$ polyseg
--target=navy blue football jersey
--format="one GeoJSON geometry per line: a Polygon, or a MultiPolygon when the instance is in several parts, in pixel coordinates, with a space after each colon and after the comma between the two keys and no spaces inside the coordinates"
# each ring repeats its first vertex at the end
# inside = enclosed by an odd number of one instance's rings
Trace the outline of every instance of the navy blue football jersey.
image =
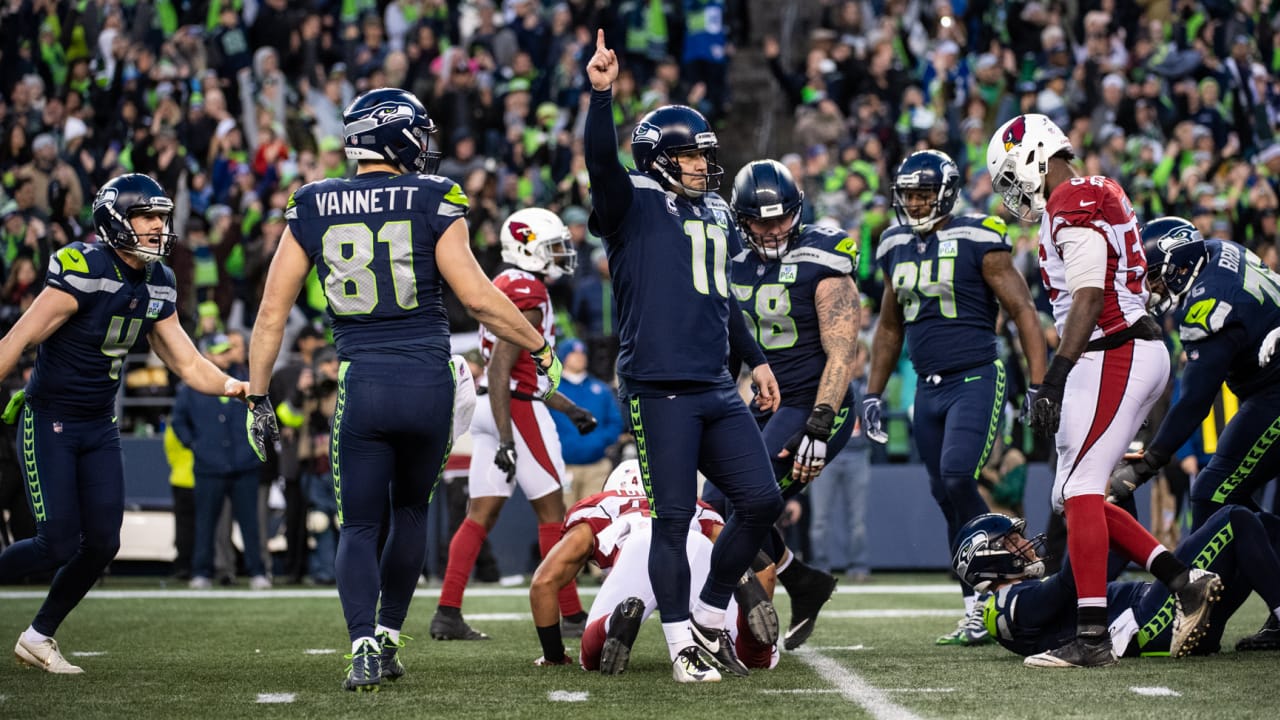
{"type": "Polygon", "coordinates": [[[50,259],[45,285],[73,295],[79,305],[76,313],[40,345],[35,366],[27,388],[27,400],[35,409],[73,417],[89,418],[113,415],[125,357],[141,338],[147,337],[155,323],[174,314],[177,295],[173,271],[161,263],[151,263],[141,270],[133,269],[105,245],[74,242],[56,252],[50,259]]]}
{"type": "Polygon", "coordinates": [[[809,225],[802,226],[799,236],[778,261],[763,261],[755,250],[745,249],[734,256],[732,267],[732,291],[778,382],[783,405],[808,408],[813,405],[826,361],[826,355],[821,342],[815,299],[818,283],[826,278],[852,274],[857,266],[858,245],[842,230],[809,225]]]}
{"type": "Polygon", "coordinates": [[[715,192],[692,200],[668,191],[649,176],[631,170],[632,199],[618,230],[603,237],[618,310],[620,344],[617,373],[625,379],[649,383],[696,381],[732,383],[726,364],[729,350],[728,318],[731,306],[728,273],[729,261],[743,246],[725,201],[715,192]]]}
{"type": "Polygon", "coordinates": [[[442,278],[437,268],[434,247],[446,228],[466,214],[470,202],[456,183],[440,176],[376,172],[315,182],[299,188],[290,199],[285,215],[292,233],[316,267],[325,292],[339,358],[350,361],[363,357],[391,356],[419,362],[447,363],[450,353],[448,320],[442,299],[442,278]]]}
{"type": "Polygon", "coordinates": [[[1237,348],[1226,379],[1227,385],[1242,400],[1262,389],[1275,386],[1280,380],[1280,359],[1273,359],[1264,366],[1260,365],[1259,352],[1266,337],[1280,327],[1280,278],[1270,272],[1255,254],[1230,241],[1206,240],[1209,255],[1204,267],[1189,290],[1184,294],[1177,313],[1180,317],[1179,332],[1190,364],[1197,363],[1206,344],[1217,342],[1230,335],[1237,348]]]}
{"type": "MultiPolygon", "coordinates": [[[[1075,639],[1078,629],[1076,613],[1077,598],[1074,586],[1063,580],[1060,573],[1040,581],[1025,581],[1006,586],[987,596],[983,610],[984,624],[991,635],[1006,649],[1023,656],[1033,655],[1063,646],[1075,639]]],[[[1152,603],[1144,602],[1152,592],[1171,599],[1166,588],[1157,584],[1137,581],[1125,582],[1112,581],[1107,584],[1108,624],[1116,629],[1140,627],[1139,646],[1143,652],[1167,652],[1171,638],[1171,611],[1167,623],[1161,622],[1160,613],[1153,617],[1140,617],[1152,603]]],[[[1125,652],[1125,647],[1116,646],[1114,650],[1117,654],[1125,652]]],[[[1133,637],[1130,631],[1112,637],[1133,637]]]]}
{"type": "Polygon", "coordinates": [[[921,375],[941,374],[993,362],[997,357],[995,329],[999,301],[982,276],[983,257],[990,251],[1011,251],[1003,221],[996,216],[967,215],[951,217],[943,229],[921,237],[904,225],[889,228],[881,237],[876,257],[887,282],[891,282],[902,310],[908,352],[917,373],[921,375]]]}

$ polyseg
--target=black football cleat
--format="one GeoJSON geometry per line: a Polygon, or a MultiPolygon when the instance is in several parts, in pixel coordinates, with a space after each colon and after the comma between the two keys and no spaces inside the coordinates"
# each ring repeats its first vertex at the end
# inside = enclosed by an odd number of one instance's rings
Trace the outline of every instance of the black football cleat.
{"type": "Polygon", "coordinates": [[[737,657],[733,641],[728,630],[723,628],[715,629],[700,625],[697,621],[690,620],[694,643],[715,662],[724,669],[736,675],[745,677],[750,675],[750,671],[737,657]]]}
{"type": "Polygon", "coordinates": [[[600,654],[599,671],[605,675],[617,675],[623,673],[628,666],[630,654],[644,617],[645,604],[639,597],[630,597],[620,603],[614,610],[609,621],[609,628],[600,654]]]}
{"type": "Polygon", "coordinates": [[[430,624],[429,631],[432,638],[436,640],[465,640],[469,641],[490,639],[488,635],[474,629],[468,625],[459,613],[457,616],[445,615],[438,608],[430,624]]]}
{"type": "Polygon", "coordinates": [[[1025,658],[1024,665],[1028,667],[1047,668],[1070,668],[1103,667],[1117,664],[1118,660],[1113,651],[1109,633],[1098,636],[1079,636],[1071,642],[1059,648],[1025,658]]]}
{"type": "Polygon", "coordinates": [[[817,617],[822,607],[831,598],[837,583],[836,577],[817,570],[813,570],[786,588],[791,598],[791,615],[789,628],[784,639],[784,645],[787,650],[794,650],[804,644],[813,632],[817,617]]]}
{"type": "Polygon", "coordinates": [[[747,619],[747,626],[754,640],[759,643],[768,646],[776,644],[779,638],[780,624],[776,610],[767,592],[753,571],[748,570],[744,575],[735,589],[734,594],[740,612],[747,619]]]}
{"type": "Polygon", "coordinates": [[[1240,639],[1235,646],[1237,652],[1254,651],[1269,651],[1280,650],[1280,621],[1272,613],[1260,631],[1252,635],[1240,639]]]}

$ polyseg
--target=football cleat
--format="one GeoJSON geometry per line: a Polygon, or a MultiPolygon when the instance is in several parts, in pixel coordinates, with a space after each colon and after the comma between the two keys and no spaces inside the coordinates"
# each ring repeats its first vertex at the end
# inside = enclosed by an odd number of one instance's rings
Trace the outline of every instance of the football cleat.
{"type": "Polygon", "coordinates": [[[737,657],[733,641],[728,630],[723,628],[715,629],[700,625],[695,621],[690,621],[694,643],[716,663],[726,670],[736,675],[745,677],[750,675],[750,671],[737,657]]]}
{"type": "Polygon", "coordinates": [[[767,592],[752,570],[748,570],[742,577],[734,591],[734,595],[741,613],[745,617],[749,631],[755,641],[767,646],[776,644],[779,636],[780,624],[776,610],[767,592]]]}
{"type": "Polygon", "coordinates": [[[1170,652],[1171,657],[1179,658],[1188,655],[1205,636],[1209,628],[1212,605],[1222,596],[1223,584],[1218,574],[1199,568],[1190,568],[1188,584],[1175,594],[1175,612],[1170,652]]]}
{"type": "Polygon", "coordinates": [[[587,622],[587,615],[584,613],[581,620],[576,621],[565,618],[561,619],[560,624],[561,634],[563,638],[570,639],[582,638],[587,622]]]}
{"type": "Polygon", "coordinates": [[[1272,613],[1260,631],[1252,635],[1240,639],[1235,646],[1237,652],[1250,651],[1280,650],[1280,621],[1272,613]]]}
{"type": "Polygon", "coordinates": [[[375,636],[381,648],[380,661],[381,678],[394,681],[404,676],[406,672],[403,664],[398,657],[398,650],[404,647],[406,642],[412,638],[406,635],[401,635],[399,642],[393,641],[389,633],[384,632],[375,636]]]}
{"type": "Polygon", "coordinates": [[[679,683],[710,682],[719,682],[721,677],[718,671],[706,662],[697,646],[692,645],[680,651],[673,663],[673,678],[679,683]]]}
{"type": "Polygon", "coordinates": [[[1028,667],[1047,668],[1068,668],[1103,667],[1116,664],[1118,660],[1113,651],[1109,633],[1094,637],[1079,636],[1068,644],[1059,648],[1025,658],[1024,665],[1028,667]]]}
{"type": "Polygon", "coordinates": [[[471,628],[460,615],[456,616],[445,615],[438,608],[430,624],[429,631],[432,638],[436,640],[489,640],[489,635],[471,628]]]}
{"type": "Polygon", "coordinates": [[[955,629],[951,632],[936,638],[935,645],[978,646],[988,644],[994,641],[986,629],[983,616],[984,599],[980,597],[966,614],[959,620],[955,629]]]}
{"type": "Polygon", "coordinates": [[[644,616],[645,604],[639,597],[630,597],[620,603],[614,610],[609,621],[609,626],[600,655],[599,670],[603,675],[617,675],[625,671],[629,662],[630,653],[638,634],[644,616]]]}
{"type": "Polygon", "coordinates": [[[343,688],[349,691],[364,692],[378,692],[381,679],[380,657],[381,650],[374,641],[365,640],[352,654],[344,656],[353,662],[347,667],[347,676],[343,682],[343,688]]]}
{"type": "Polygon", "coordinates": [[[831,574],[814,570],[786,589],[791,598],[791,615],[789,629],[784,639],[784,645],[787,650],[794,650],[804,644],[813,632],[820,609],[830,598],[834,591],[837,581],[831,574]]]}
{"type": "Polygon", "coordinates": [[[34,667],[55,674],[83,674],[83,669],[68,662],[60,652],[57,642],[52,637],[38,643],[27,642],[24,637],[20,635],[14,651],[19,664],[34,667]]]}

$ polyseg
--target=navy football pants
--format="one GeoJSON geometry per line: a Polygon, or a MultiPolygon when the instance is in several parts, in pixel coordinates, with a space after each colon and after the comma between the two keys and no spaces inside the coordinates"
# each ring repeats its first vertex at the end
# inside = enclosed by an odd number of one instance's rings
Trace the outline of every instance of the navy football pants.
{"type": "Polygon", "coordinates": [[[62,419],[27,406],[22,412],[19,439],[27,496],[36,522],[37,536],[15,543],[0,554],[0,585],[10,584],[32,573],[57,569],[45,601],[32,622],[33,629],[50,637],[95,583],[119,550],[124,506],[123,458],[118,427],[111,417],[89,420],[62,419]]]}
{"type": "Polygon", "coordinates": [[[343,362],[340,368],[339,391],[331,438],[332,473],[341,529],[335,567],[337,585],[351,640],[374,636],[375,621],[394,630],[402,627],[425,559],[428,503],[450,448],[454,382],[447,364],[407,371],[403,363],[343,362]],[[379,534],[388,505],[391,509],[390,531],[379,564],[378,551],[379,534]]]}
{"type": "Polygon", "coordinates": [[[696,471],[701,470],[729,499],[735,509],[716,542],[711,556],[711,573],[701,593],[700,600],[714,607],[725,608],[738,580],[750,565],[782,509],[782,501],[761,435],[747,407],[731,385],[706,391],[655,397],[627,396],[631,430],[636,440],[643,481],[653,510],[653,539],[649,559],[649,570],[663,624],[687,620],[690,579],[686,554],[687,533],[697,502],[696,471]]]}
{"type": "MultiPolygon", "coordinates": [[[[920,376],[915,401],[912,427],[918,450],[929,475],[931,493],[942,511],[947,524],[948,554],[959,529],[970,519],[990,511],[978,491],[977,479],[997,437],[1005,399],[1005,370],[1002,362],[998,360],[991,364],[940,376],[920,376]]],[[[965,594],[971,594],[971,590],[965,585],[965,594]]]]}
{"type": "Polygon", "coordinates": [[[1259,510],[1252,498],[1254,492],[1280,473],[1280,445],[1275,443],[1280,437],[1280,387],[1261,392],[1242,402],[1220,436],[1215,453],[1196,476],[1190,490],[1193,528],[1198,528],[1222,505],[1235,504],[1259,510]]]}

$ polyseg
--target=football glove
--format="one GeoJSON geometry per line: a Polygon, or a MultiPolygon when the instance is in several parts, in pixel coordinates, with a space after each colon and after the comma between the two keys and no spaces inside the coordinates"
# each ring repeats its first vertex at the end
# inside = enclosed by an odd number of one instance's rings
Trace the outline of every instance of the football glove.
{"type": "Polygon", "coordinates": [[[1260,368],[1264,368],[1268,366],[1276,354],[1277,346],[1280,345],[1280,328],[1275,328],[1269,332],[1260,345],[1258,355],[1258,364],[1260,368]]]}
{"type": "Polygon", "coordinates": [[[794,456],[793,478],[799,482],[806,483],[816,478],[824,467],[827,450],[827,441],[831,436],[836,412],[828,405],[824,403],[814,407],[803,429],[795,434],[787,443],[779,457],[794,456]]]}
{"type": "Polygon", "coordinates": [[[267,446],[273,446],[279,442],[279,431],[276,416],[268,395],[251,395],[246,398],[250,411],[246,416],[246,429],[250,445],[260,461],[267,462],[267,446]]]}
{"type": "Polygon", "coordinates": [[[888,436],[883,424],[884,403],[879,393],[866,395],[862,402],[862,415],[864,431],[869,439],[880,444],[887,444],[888,436]]]}
{"type": "Polygon", "coordinates": [[[513,441],[507,441],[499,443],[495,456],[495,465],[507,475],[506,479],[508,483],[514,482],[517,464],[517,452],[513,441]]]}
{"type": "Polygon", "coordinates": [[[1034,432],[1045,437],[1053,437],[1059,428],[1065,384],[1074,362],[1060,355],[1055,355],[1041,384],[1035,390],[1034,397],[1030,404],[1029,424],[1034,432]]]}
{"type": "Polygon", "coordinates": [[[537,351],[531,352],[530,355],[535,363],[535,368],[539,375],[547,377],[549,381],[547,387],[541,392],[541,397],[544,401],[555,394],[561,379],[562,367],[560,359],[556,356],[549,343],[545,342],[543,347],[537,351]]]}
{"type": "Polygon", "coordinates": [[[597,426],[598,422],[591,413],[580,407],[575,407],[566,413],[566,414],[573,423],[580,435],[586,435],[592,432],[597,426]]]}
{"type": "Polygon", "coordinates": [[[1029,425],[1034,404],[1036,399],[1040,393],[1041,385],[1037,384],[1030,384],[1024,397],[1020,420],[1025,424],[1029,425]]]}
{"type": "Polygon", "coordinates": [[[11,397],[3,412],[2,420],[6,424],[13,425],[17,420],[18,416],[21,412],[25,403],[25,388],[14,391],[11,397]]]}
{"type": "Polygon", "coordinates": [[[1107,500],[1113,503],[1119,503],[1129,499],[1137,488],[1158,473],[1159,469],[1167,463],[1167,458],[1163,457],[1161,453],[1154,453],[1149,450],[1139,455],[1127,456],[1111,474],[1109,484],[1109,491],[1107,500]]]}

